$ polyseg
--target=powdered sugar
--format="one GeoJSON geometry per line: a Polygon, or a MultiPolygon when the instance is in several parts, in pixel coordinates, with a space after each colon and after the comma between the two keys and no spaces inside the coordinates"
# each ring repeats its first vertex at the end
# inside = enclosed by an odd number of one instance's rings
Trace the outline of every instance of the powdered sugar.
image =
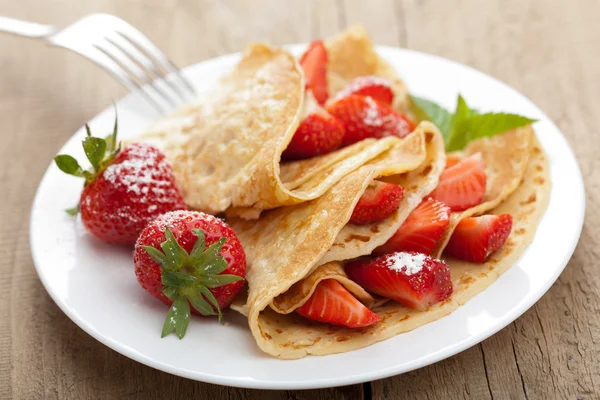
{"type": "Polygon", "coordinates": [[[366,87],[371,86],[382,86],[391,89],[390,82],[386,79],[381,77],[375,76],[362,76],[356,78],[350,82],[347,86],[336,95],[335,100],[339,99],[360,91],[366,87]]]}
{"type": "Polygon", "coordinates": [[[409,276],[415,274],[419,272],[423,269],[425,261],[427,257],[425,254],[413,254],[405,252],[399,252],[391,255],[387,258],[387,262],[386,266],[393,270],[400,272],[404,272],[404,274],[409,276]]]}
{"type": "Polygon", "coordinates": [[[147,195],[150,189],[156,197],[155,201],[158,202],[170,201],[161,197],[168,195],[166,194],[173,183],[160,177],[170,174],[170,167],[164,159],[157,160],[159,153],[147,145],[138,144],[127,147],[129,158],[121,162],[108,166],[104,172],[103,178],[115,185],[120,184],[125,185],[127,192],[131,192],[136,195],[147,195]]]}

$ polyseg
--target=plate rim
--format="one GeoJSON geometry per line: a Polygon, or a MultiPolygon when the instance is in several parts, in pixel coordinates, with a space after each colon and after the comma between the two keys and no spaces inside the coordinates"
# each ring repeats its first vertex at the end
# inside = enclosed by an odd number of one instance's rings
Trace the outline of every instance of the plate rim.
{"type": "MultiPolygon", "coordinates": [[[[117,340],[104,336],[68,307],[52,289],[44,274],[40,272],[39,254],[34,251],[34,210],[40,198],[40,189],[48,178],[52,161],[50,163],[38,185],[30,210],[29,227],[29,237],[30,251],[36,272],[46,291],[65,315],[85,332],[104,345],[117,352],[144,365],[170,374],[208,383],[234,387],[256,389],[275,389],[279,390],[314,389],[342,386],[361,383],[405,373],[440,361],[453,356],[479,343],[503,329],[526,312],[547,292],[565,269],[577,246],[582,232],[586,207],[585,185],[578,160],[567,138],[547,114],[528,97],[497,78],[482,72],[468,65],[443,57],[414,50],[390,46],[376,45],[377,51],[383,53],[401,52],[445,62],[466,69],[471,73],[482,75],[501,85],[520,96],[524,97],[540,111],[546,122],[559,132],[561,137],[567,144],[564,150],[575,162],[577,176],[573,177],[579,182],[578,188],[581,192],[581,201],[577,216],[577,233],[568,250],[558,264],[562,265],[532,297],[520,306],[515,306],[493,328],[481,331],[462,341],[447,351],[431,355],[412,362],[408,368],[404,366],[369,371],[356,375],[339,378],[326,378],[315,381],[288,381],[282,380],[272,381],[249,378],[227,377],[173,367],[128,347],[117,340]]],[[[222,61],[223,59],[240,57],[242,53],[236,52],[207,59],[183,68],[183,72],[205,63],[222,61]]],[[[136,94],[130,93],[118,99],[114,104],[131,101],[136,94]]],[[[291,49],[306,46],[306,42],[282,46],[291,49]]],[[[108,106],[93,117],[91,121],[113,107],[108,106]]],[[[63,143],[62,148],[77,135],[79,129],[63,143]]],[[[535,237],[528,247],[534,243],[535,237]]],[[[490,286],[496,284],[496,279],[490,286]]],[[[280,360],[285,363],[290,360],[280,360]]]]}

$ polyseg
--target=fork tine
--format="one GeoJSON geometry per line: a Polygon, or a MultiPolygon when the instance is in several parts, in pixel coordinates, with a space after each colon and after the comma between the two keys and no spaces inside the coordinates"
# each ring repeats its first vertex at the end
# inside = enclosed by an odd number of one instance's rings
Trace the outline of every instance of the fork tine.
{"type": "Polygon", "coordinates": [[[93,46],[107,58],[99,64],[101,66],[115,77],[125,86],[131,91],[141,94],[145,100],[146,100],[156,109],[161,113],[165,113],[166,109],[150,95],[146,89],[149,86],[144,86],[133,72],[117,58],[107,50],[96,44],[93,46]]]}
{"type": "MultiPolygon", "coordinates": [[[[132,45],[128,40],[125,46],[119,43],[115,40],[108,37],[105,39],[114,46],[119,49],[121,53],[128,57],[138,68],[146,73],[148,79],[146,79],[147,83],[155,85],[154,80],[161,80],[165,82],[179,98],[185,102],[188,100],[184,94],[178,86],[174,84],[171,80],[167,79],[167,75],[162,71],[143,53],[136,47],[132,45]]],[[[156,85],[157,90],[164,92],[160,90],[158,85],[156,85]]]]}
{"type": "MultiPolygon", "coordinates": [[[[144,72],[144,67],[140,67],[139,62],[135,60],[119,46],[115,46],[116,50],[109,47],[103,48],[101,50],[110,57],[128,74],[129,74],[140,88],[147,86],[169,103],[172,107],[176,107],[178,103],[166,92],[157,84],[152,79],[149,75],[144,72]]],[[[106,39],[108,43],[113,44],[113,42],[107,38],[106,39]]],[[[96,47],[100,47],[97,44],[96,47]]]]}
{"type": "Polygon", "coordinates": [[[132,31],[138,37],[136,41],[131,35],[128,35],[120,31],[117,33],[134,46],[149,59],[150,59],[157,68],[162,69],[163,73],[170,74],[178,78],[178,79],[191,94],[196,94],[196,91],[189,81],[184,77],[179,68],[176,67],[154,44],[135,28],[131,26],[132,31]]]}

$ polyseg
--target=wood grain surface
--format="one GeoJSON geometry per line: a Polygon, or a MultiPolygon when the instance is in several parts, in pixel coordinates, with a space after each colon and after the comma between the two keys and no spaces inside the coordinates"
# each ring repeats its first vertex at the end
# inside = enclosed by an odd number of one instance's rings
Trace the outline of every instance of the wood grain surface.
{"type": "Polygon", "coordinates": [[[30,40],[0,35],[0,363],[0,399],[161,399],[197,398],[218,399],[403,399],[473,398],[478,399],[600,399],[600,212],[598,208],[600,193],[600,52],[600,3],[596,0],[440,0],[308,1],[274,0],[247,1],[189,0],[0,0],[0,14],[34,21],[62,25],[93,11],[117,14],[142,30],[180,66],[243,49],[248,41],[266,41],[275,44],[300,42],[331,34],[358,21],[366,26],[375,42],[428,52],[470,65],[505,82],[531,98],[559,125],[576,153],[586,182],[587,214],[581,240],[566,270],[545,296],[518,320],[487,340],[445,361],[396,377],[370,383],[334,389],[284,392],[233,389],[181,379],[143,366],[105,347],[82,331],[58,309],[43,288],[35,272],[29,249],[29,211],[38,182],[50,161],[66,139],[86,121],[126,92],[101,70],[77,55],[30,40]]]}

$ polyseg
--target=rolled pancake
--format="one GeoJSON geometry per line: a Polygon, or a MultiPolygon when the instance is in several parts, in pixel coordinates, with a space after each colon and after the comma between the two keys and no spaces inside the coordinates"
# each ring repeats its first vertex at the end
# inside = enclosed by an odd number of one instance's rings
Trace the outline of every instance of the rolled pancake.
{"type": "Polygon", "coordinates": [[[233,307],[248,316],[251,331],[261,349],[276,356],[281,356],[280,351],[264,333],[271,320],[263,317],[274,309],[282,313],[290,312],[304,302],[321,279],[337,279],[367,305],[372,303],[350,286],[349,281],[339,266],[339,261],[371,253],[372,248],[387,241],[421,200],[434,189],[445,164],[445,156],[442,136],[432,123],[422,122],[416,130],[404,139],[394,138],[396,145],[387,152],[344,177],[322,196],[309,202],[264,212],[258,220],[229,219],[228,223],[237,234],[246,252],[248,292],[246,306],[238,305],[233,307]],[[375,224],[358,226],[348,223],[356,203],[373,179],[383,177],[405,186],[405,195],[398,210],[385,220],[375,224]],[[412,162],[406,164],[402,160],[411,160],[424,151],[425,156],[416,168],[412,162]],[[363,231],[369,235],[362,236],[363,231]]]}
{"type": "Polygon", "coordinates": [[[452,155],[461,159],[476,153],[481,153],[485,164],[486,182],[486,191],[482,203],[476,206],[460,212],[453,212],[450,216],[450,222],[432,255],[438,259],[441,255],[457,225],[462,219],[482,214],[494,208],[510,195],[519,185],[524,176],[530,155],[530,145],[535,136],[531,126],[522,127],[488,138],[484,138],[473,141],[462,151],[452,153],[452,155]]]}
{"type": "MultiPolygon", "coordinates": [[[[262,210],[309,201],[322,195],[344,176],[394,147],[394,140],[365,140],[334,152],[307,160],[281,163],[281,155],[293,136],[303,114],[305,85],[303,73],[295,58],[286,51],[262,45],[252,45],[234,70],[223,78],[214,90],[197,103],[186,107],[159,121],[148,132],[135,139],[151,143],[163,150],[171,163],[178,183],[187,205],[192,208],[214,214],[228,210],[228,216],[241,216],[247,219],[257,218],[262,210]]],[[[328,40],[330,87],[332,96],[351,79],[361,75],[376,75],[390,80],[395,92],[398,109],[405,109],[407,95],[404,85],[389,65],[378,56],[363,29],[356,27],[328,40]]]]}
{"type": "MultiPolygon", "coordinates": [[[[452,296],[444,302],[437,304],[422,312],[412,310],[392,301],[374,307],[373,311],[381,317],[382,321],[366,328],[352,329],[310,321],[291,311],[303,304],[313,291],[316,282],[323,279],[338,279],[343,283],[347,278],[339,262],[333,262],[322,266],[275,301],[276,305],[269,308],[265,299],[255,308],[249,300],[249,321],[252,332],[260,348],[273,356],[286,359],[296,359],[309,355],[325,355],[358,349],[421,326],[447,315],[485,289],[515,263],[533,239],[539,221],[547,206],[550,190],[550,184],[547,160],[537,139],[533,136],[528,160],[521,184],[500,204],[491,210],[492,214],[510,213],[513,217],[513,229],[505,245],[484,264],[476,264],[450,259],[446,260],[450,267],[454,289],[452,296]]],[[[277,286],[276,275],[266,277],[277,286]]],[[[253,280],[249,280],[251,291],[253,280]]],[[[270,293],[279,292],[280,287],[270,293]]],[[[257,300],[256,295],[248,298],[257,300]]]]}

